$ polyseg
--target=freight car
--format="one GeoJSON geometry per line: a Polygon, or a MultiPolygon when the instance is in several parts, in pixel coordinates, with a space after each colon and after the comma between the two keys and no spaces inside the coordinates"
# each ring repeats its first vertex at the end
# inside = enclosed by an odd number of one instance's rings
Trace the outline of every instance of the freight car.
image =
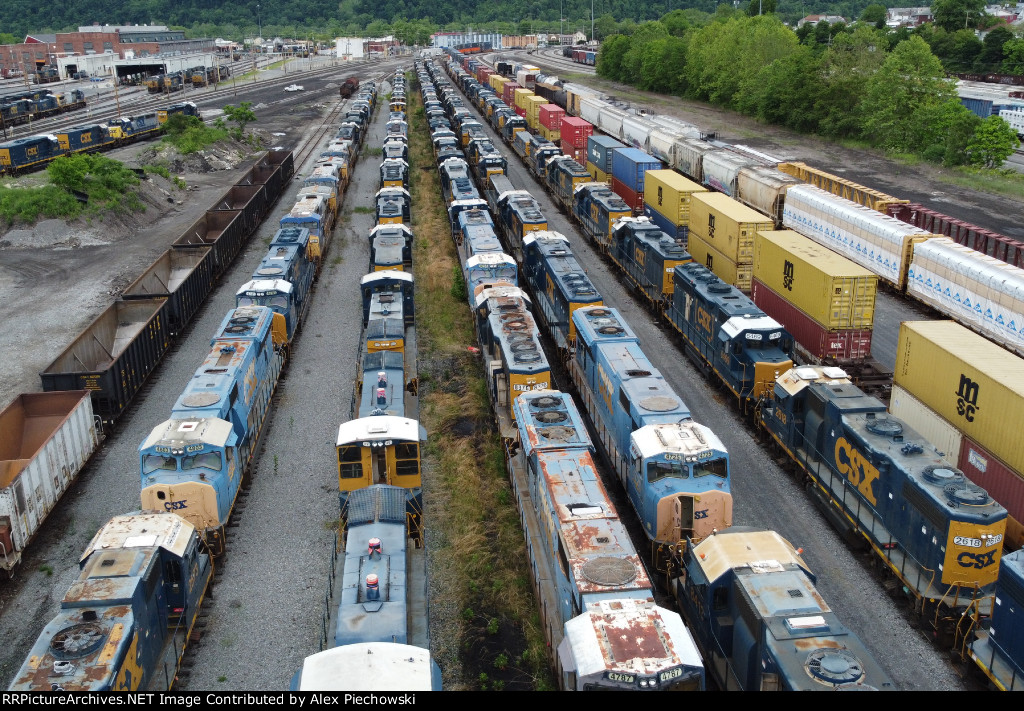
{"type": "Polygon", "coordinates": [[[213,565],[198,532],[189,522],[172,513],[138,512],[114,517],[98,530],[79,561],[80,573],[62,601],[60,612],[43,630],[9,687],[13,691],[103,691],[170,690],[177,679],[178,669],[191,641],[202,603],[212,581],[213,565]]]}
{"type": "Polygon", "coordinates": [[[893,682],[854,633],[844,627],[815,586],[816,579],[793,546],[775,532],[735,527],[716,533],[695,546],[686,546],[681,557],[682,575],[672,580],[673,592],[720,689],[730,691],[895,690],[893,682]]]}
{"type": "Polygon", "coordinates": [[[355,77],[348,77],[339,88],[340,97],[344,99],[349,98],[359,89],[359,79],[355,77]]]}
{"type": "Polygon", "coordinates": [[[594,449],[582,419],[568,394],[547,390],[520,395],[513,403],[518,432],[507,461],[530,555],[534,589],[539,599],[545,638],[553,657],[562,690],[703,690],[704,669],[692,638],[678,614],[655,604],[654,586],[598,476],[593,459],[594,449]],[[616,640],[614,645],[602,644],[598,640],[616,640]]]}

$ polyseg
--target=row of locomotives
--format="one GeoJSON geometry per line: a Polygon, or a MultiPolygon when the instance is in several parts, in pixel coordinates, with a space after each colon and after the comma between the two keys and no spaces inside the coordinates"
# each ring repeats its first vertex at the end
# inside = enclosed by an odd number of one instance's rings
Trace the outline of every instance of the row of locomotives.
{"type": "Polygon", "coordinates": [[[509,449],[509,470],[524,529],[545,638],[554,658],[560,685],[565,690],[704,690],[706,675],[696,645],[679,614],[656,604],[652,581],[602,483],[594,462],[594,448],[579,412],[568,395],[551,389],[518,395],[513,405],[517,434],[509,449]]]}
{"type": "Polygon", "coordinates": [[[288,214],[282,217],[279,223],[281,228],[298,229],[306,229],[309,235],[309,245],[308,249],[312,257],[321,262],[327,247],[326,241],[331,237],[335,214],[330,210],[330,195],[309,194],[298,198],[288,214]]]}
{"type": "Polygon", "coordinates": [[[672,300],[674,289],[674,271],[677,266],[692,262],[693,258],[686,250],[682,242],[664,232],[646,217],[625,217],[617,222],[613,228],[610,255],[627,279],[627,283],[646,300],[648,306],[657,313],[665,312],[672,300]]]}
{"type": "Polygon", "coordinates": [[[409,165],[405,160],[399,159],[386,159],[381,163],[380,170],[380,188],[400,188],[409,189],[409,165]]]}
{"type": "Polygon", "coordinates": [[[671,552],[687,539],[698,541],[731,525],[733,505],[730,482],[728,453],[718,436],[709,428],[694,421],[685,403],[652,365],[640,347],[638,338],[615,308],[587,307],[572,312],[577,334],[575,352],[569,366],[571,377],[594,425],[597,438],[644,530],[657,570],[667,570],[672,563],[671,552]]]}
{"type": "Polygon", "coordinates": [[[343,560],[335,564],[328,604],[334,621],[319,653],[307,657],[291,682],[291,691],[437,691],[442,689],[440,668],[430,655],[426,608],[427,592],[425,550],[415,544],[406,511],[407,490],[401,487],[376,484],[353,492],[346,501],[343,560]]]}
{"type": "Polygon", "coordinates": [[[760,402],[770,395],[778,378],[793,367],[793,338],[778,322],[768,316],[737,288],[722,281],[702,265],[693,262],[675,266],[672,272],[674,287],[670,303],[665,313],[667,319],[683,338],[686,355],[699,367],[710,372],[732,392],[744,414],[752,414],[760,402]]]}
{"type": "Polygon", "coordinates": [[[471,309],[482,290],[497,286],[518,286],[518,272],[516,262],[503,249],[494,229],[490,214],[485,208],[474,208],[459,213],[454,223],[456,244],[471,309]]]}
{"type": "Polygon", "coordinates": [[[226,552],[226,529],[241,487],[247,487],[271,411],[273,395],[282,369],[284,341],[274,337],[285,333],[284,316],[265,306],[242,306],[228,311],[211,343],[212,348],[175,403],[168,420],[156,426],[139,447],[143,509],[176,512],[199,530],[215,556],[226,552]]]}
{"type": "Polygon", "coordinates": [[[11,683],[10,691],[105,691],[168,690],[173,687],[183,655],[193,639],[199,611],[212,582],[213,564],[202,537],[193,525],[174,513],[137,512],[114,517],[98,530],[79,560],[79,573],[62,600],[58,614],[46,625],[11,683]]]}
{"type": "Polygon", "coordinates": [[[422,543],[421,448],[426,439],[426,432],[418,420],[418,412],[414,299],[414,280],[411,273],[395,271],[378,271],[367,274],[361,281],[364,325],[358,381],[354,390],[352,419],[340,424],[337,441],[338,476],[343,520],[345,519],[346,503],[353,492],[378,484],[401,487],[406,493],[409,525],[417,542],[422,543]]]}
{"type": "Polygon", "coordinates": [[[277,230],[266,253],[250,279],[236,291],[236,307],[261,306],[269,308],[282,318],[273,320],[273,328],[278,329],[283,323],[284,333],[274,333],[274,341],[292,344],[311,302],[312,290],[317,264],[309,252],[309,231],[304,228],[289,227],[277,230]]]}
{"type": "Polygon", "coordinates": [[[893,682],[859,638],[843,625],[815,586],[816,578],[801,557],[801,552],[775,532],[743,527],[733,527],[713,534],[696,545],[680,547],[680,574],[671,580],[672,592],[702,652],[709,675],[721,690],[765,691],[896,690],[893,682]]]}
{"type": "Polygon", "coordinates": [[[401,271],[412,272],[414,237],[412,231],[406,224],[382,224],[374,227],[369,233],[370,249],[370,271],[401,271]]]}
{"type": "Polygon", "coordinates": [[[915,607],[940,638],[952,642],[969,635],[971,626],[992,616],[993,598],[1007,521],[1007,510],[955,467],[945,461],[935,447],[901,420],[887,413],[885,405],[854,386],[841,368],[801,366],[782,374],[758,415],[774,444],[784,450],[810,482],[813,498],[831,522],[852,540],[866,540],[887,572],[898,578],[915,607]]]}

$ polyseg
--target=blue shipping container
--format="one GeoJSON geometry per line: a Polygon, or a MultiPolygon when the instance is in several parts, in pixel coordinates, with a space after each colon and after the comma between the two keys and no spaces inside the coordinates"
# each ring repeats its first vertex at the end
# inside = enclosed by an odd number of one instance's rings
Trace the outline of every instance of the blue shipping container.
{"type": "Polygon", "coordinates": [[[600,170],[606,173],[612,173],[612,154],[615,149],[625,148],[624,144],[610,137],[598,135],[592,135],[588,137],[587,152],[587,160],[593,163],[600,170]]]}
{"type": "Polygon", "coordinates": [[[984,119],[989,117],[993,112],[993,102],[989,100],[974,98],[960,97],[961,103],[972,112],[984,119]]]}
{"type": "Polygon", "coordinates": [[[678,240],[682,240],[684,248],[688,245],[688,226],[682,225],[677,225],[669,218],[663,215],[650,205],[645,202],[644,209],[644,214],[662,231],[668,235],[678,240]]]}
{"type": "Polygon", "coordinates": [[[644,189],[644,173],[648,170],[659,170],[663,168],[662,162],[638,148],[622,148],[612,151],[612,177],[618,180],[624,185],[638,193],[642,193],[644,189]]]}

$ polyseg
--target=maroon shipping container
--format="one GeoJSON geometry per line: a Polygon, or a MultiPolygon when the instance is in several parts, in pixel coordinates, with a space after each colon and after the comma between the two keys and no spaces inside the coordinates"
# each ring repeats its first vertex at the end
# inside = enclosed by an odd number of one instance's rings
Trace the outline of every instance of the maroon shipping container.
{"type": "MultiPolygon", "coordinates": [[[[567,142],[575,148],[582,148],[585,157],[588,137],[594,134],[594,126],[590,122],[578,117],[563,116],[560,128],[562,141],[567,142]]],[[[581,164],[585,165],[585,161],[581,164]]]]}
{"type": "Polygon", "coordinates": [[[562,108],[553,104],[544,104],[539,107],[539,121],[542,126],[551,130],[560,130],[562,120],[565,115],[565,110],[562,108]]]}
{"type": "Polygon", "coordinates": [[[845,362],[862,360],[871,356],[872,329],[857,329],[829,330],[754,277],[751,282],[751,297],[755,304],[767,314],[779,322],[790,332],[805,354],[815,361],[832,361],[845,362]]]}
{"type": "Polygon", "coordinates": [[[633,190],[620,181],[613,177],[611,185],[612,191],[617,194],[632,208],[634,215],[638,215],[643,214],[644,210],[643,192],[633,190]]]}
{"type": "Polygon", "coordinates": [[[513,81],[505,83],[502,90],[502,99],[509,107],[514,107],[514,94],[515,90],[522,87],[516,82],[513,81]]]}
{"type": "Polygon", "coordinates": [[[572,145],[563,139],[560,144],[560,149],[563,154],[571,158],[582,165],[586,165],[586,147],[577,147],[572,145]]]}
{"type": "Polygon", "coordinates": [[[963,436],[957,465],[971,481],[982,487],[997,501],[1004,507],[1017,524],[1008,525],[1007,533],[1013,548],[1020,547],[1023,538],[1021,525],[1024,521],[1024,479],[1013,470],[978,444],[967,437],[963,436]]]}

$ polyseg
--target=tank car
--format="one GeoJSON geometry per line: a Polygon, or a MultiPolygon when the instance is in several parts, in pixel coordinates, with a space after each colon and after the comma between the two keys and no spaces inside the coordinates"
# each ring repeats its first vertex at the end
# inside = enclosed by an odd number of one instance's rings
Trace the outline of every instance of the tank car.
{"type": "Polygon", "coordinates": [[[567,358],[576,340],[576,330],[571,317],[575,309],[603,304],[602,297],[572,253],[568,240],[561,233],[544,230],[531,232],[523,239],[523,278],[533,292],[538,315],[562,355],[567,358]]]}
{"type": "MultiPolygon", "coordinates": [[[[244,306],[228,311],[211,343],[211,350],[173,406],[169,419],[155,427],[139,447],[142,507],[147,510],[176,512],[199,530],[215,555],[224,554],[226,527],[240,489],[247,480],[259,451],[259,440],[264,432],[283,362],[279,348],[284,343],[273,340],[272,323],[283,316],[264,306],[244,306]]],[[[284,334],[283,323],[277,331],[284,334]]]]}
{"type": "Polygon", "coordinates": [[[252,279],[241,286],[236,293],[236,306],[266,306],[283,317],[286,333],[277,335],[275,340],[291,343],[311,301],[311,290],[317,266],[308,251],[310,235],[305,228],[284,228],[277,231],[266,254],[253,274],[252,279]]]}
{"type": "Polygon", "coordinates": [[[581,183],[576,189],[573,198],[573,212],[582,227],[584,233],[607,255],[613,244],[612,229],[619,219],[632,216],[632,208],[603,182],[581,183]]]}
{"type": "Polygon", "coordinates": [[[674,594],[720,689],[753,691],[896,690],[891,679],[856,635],[844,626],[815,587],[816,579],[800,556],[800,552],[775,532],[736,527],[719,532],[684,550],[681,575],[672,581],[674,594]]]}
{"type": "Polygon", "coordinates": [[[674,292],[674,271],[677,266],[694,261],[680,242],[665,233],[646,217],[624,217],[613,225],[610,255],[618,265],[630,284],[646,299],[651,307],[660,312],[667,309],[674,292]]]}
{"type": "Polygon", "coordinates": [[[517,445],[509,461],[515,494],[523,523],[546,640],[555,657],[560,684],[566,690],[699,690],[704,688],[704,669],[692,638],[678,614],[655,604],[652,582],[599,478],[593,459],[593,446],[581,417],[568,394],[550,390],[520,395],[514,402],[514,417],[518,426],[517,445]]]}
{"type": "Polygon", "coordinates": [[[1024,689],[1024,627],[1020,616],[1024,613],[1024,549],[1002,555],[999,574],[994,593],[995,605],[990,619],[977,631],[969,649],[970,657],[997,689],[1016,691],[1024,689]]]}
{"type": "Polygon", "coordinates": [[[79,560],[80,573],[61,602],[60,613],[46,625],[9,687],[11,691],[110,691],[169,690],[174,684],[181,659],[186,650],[214,569],[197,530],[189,522],[172,513],[137,512],[113,517],[95,535],[79,560]]]}
{"type": "Polygon", "coordinates": [[[727,386],[737,399],[741,409],[745,412],[770,393],[778,377],[792,368],[793,338],[779,323],[766,315],[740,290],[720,280],[709,270],[700,264],[690,263],[673,268],[675,289],[665,317],[683,338],[687,355],[700,367],[710,371],[727,386]]]}
{"type": "Polygon", "coordinates": [[[887,413],[885,405],[853,385],[840,368],[798,367],[781,376],[758,416],[770,436],[792,459],[813,484],[814,497],[833,524],[856,540],[863,536],[939,633],[954,633],[967,609],[974,606],[982,617],[991,614],[991,596],[998,572],[1008,512],[943,458],[932,445],[903,422],[887,413]]]}
{"type": "Polygon", "coordinates": [[[669,549],[687,538],[700,540],[732,524],[732,510],[728,454],[720,439],[708,428],[693,421],[689,409],[650,362],[639,345],[637,337],[615,309],[600,307],[578,308],[572,315],[578,333],[575,352],[568,370],[599,435],[598,439],[641,523],[659,569],[667,565],[669,549]]]}

